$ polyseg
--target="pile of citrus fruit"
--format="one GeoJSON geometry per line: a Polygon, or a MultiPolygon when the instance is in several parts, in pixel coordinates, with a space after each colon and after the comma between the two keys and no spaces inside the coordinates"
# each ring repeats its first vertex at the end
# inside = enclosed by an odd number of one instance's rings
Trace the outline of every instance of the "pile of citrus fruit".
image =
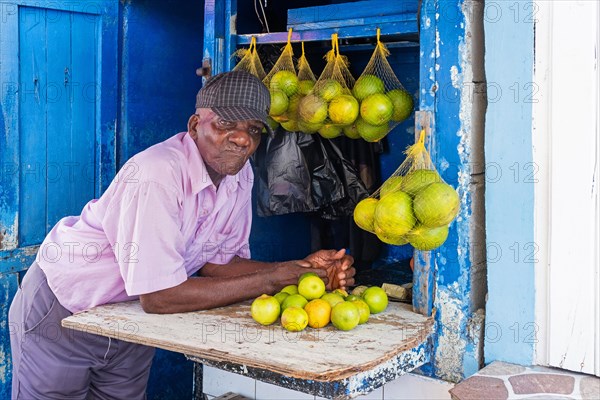
{"type": "Polygon", "coordinates": [[[423,251],[432,250],[442,245],[448,237],[448,227],[458,214],[460,206],[460,199],[454,188],[444,182],[435,170],[414,170],[403,176],[395,176],[387,180],[380,189],[379,198],[367,198],[358,203],[354,211],[354,220],[360,228],[376,234],[379,239],[385,243],[396,245],[403,245],[409,243],[416,249],[423,251]]]}
{"type": "Polygon", "coordinates": [[[323,79],[315,83],[308,80],[299,81],[294,72],[283,70],[275,73],[270,82],[271,106],[269,114],[274,121],[289,131],[300,131],[311,134],[318,133],[325,138],[334,138],[343,134],[353,139],[362,138],[368,142],[380,141],[390,130],[391,125],[402,121],[409,117],[413,109],[413,98],[405,89],[395,89],[386,92],[383,80],[374,75],[367,74],[360,77],[351,91],[335,79],[323,79]]]}
{"type": "Polygon", "coordinates": [[[319,276],[312,272],[307,272],[300,277],[297,285],[289,285],[273,296],[264,294],[254,300],[251,306],[251,316],[257,322],[263,325],[271,325],[279,319],[284,329],[295,332],[304,330],[307,326],[317,329],[327,326],[330,322],[337,329],[347,331],[367,322],[371,314],[379,313],[385,310],[388,304],[388,296],[382,288],[374,286],[367,289],[359,296],[349,294],[339,288],[331,292],[326,292],[325,284],[319,276]]]}

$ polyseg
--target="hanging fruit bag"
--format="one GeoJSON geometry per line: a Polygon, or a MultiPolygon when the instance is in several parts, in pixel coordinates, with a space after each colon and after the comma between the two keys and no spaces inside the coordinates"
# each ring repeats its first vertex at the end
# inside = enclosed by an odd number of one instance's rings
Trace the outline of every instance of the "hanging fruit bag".
{"type": "Polygon", "coordinates": [[[325,138],[333,138],[341,135],[345,126],[350,126],[358,115],[358,102],[352,97],[351,92],[355,80],[349,70],[347,57],[341,55],[339,49],[338,34],[332,34],[332,48],[325,56],[326,66],[316,82],[311,92],[301,99],[298,108],[298,127],[303,133],[318,133],[325,138]]]}
{"type": "Polygon", "coordinates": [[[377,28],[377,45],[371,58],[361,75],[357,80],[352,90],[352,94],[360,103],[360,115],[354,124],[355,132],[368,142],[377,142],[387,135],[392,129],[411,115],[414,106],[412,97],[399,81],[387,59],[390,53],[380,39],[380,29],[377,28]]]}
{"type": "Polygon", "coordinates": [[[397,170],[383,184],[372,196],[359,202],[354,211],[354,221],[360,228],[376,234],[381,241],[388,244],[397,245],[411,244],[415,249],[423,251],[436,249],[444,243],[448,235],[449,224],[456,218],[460,209],[460,199],[455,189],[443,181],[435,168],[425,147],[425,131],[421,131],[419,140],[413,145],[408,147],[405,153],[407,157],[397,170]]]}
{"type": "Polygon", "coordinates": [[[238,62],[232,70],[240,70],[245,71],[255,76],[261,80],[265,78],[266,74],[263,67],[256,48],[256,38],[252,36],[250,45],[247,49],[245,48],[239,49],[231,56],[239,58],[238,62]]]}

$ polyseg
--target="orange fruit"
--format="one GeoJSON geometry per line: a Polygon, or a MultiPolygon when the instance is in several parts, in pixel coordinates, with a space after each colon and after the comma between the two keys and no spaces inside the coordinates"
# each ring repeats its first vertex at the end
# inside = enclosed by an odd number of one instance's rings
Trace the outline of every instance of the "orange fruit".
{"type": "Polygon", "coordinates": [[[283,328],[289,331],[296,332],[301,331],[307,326],[308,322],[308,316],[306,312],[303,308],[297,307],[289,307],[284,310],[281,316],[281,324],[283,328]]]}
{"type": "Polygon", "coordinates": [[[251,305],[251,315],[254,320],[259,323],[263,325],[269,325],[276,321],[279,316],[280,310],[280,306],[278,301],[272,296],[264,294],[254,300],[251,305]]]}
{"type": "Polygon", "coordinates": [[[284,310],[290,307],[295,307],[304,308],[308,301],[302,296],[298,294],[294,294],[290,295],[284,299],[281,305],[281,309],[284,310]]]}
{"type": "Polygon", "coordinates": [[[355,328],[358,324],[360,320],[360,315],[358,307],[352,302],[342,302],[337,304],[332,308],[331,315],[331,322],[337,329],[347,331],[355,328]]]}
{"type": "Polygon", "coordinates": [[[304,309],[308,316],[308,326],[315,328],[321,328],[325,326],[330,322],[331,310],[332,309],[330,305],[327,301],[320,299],[314,299],[307,303],[304,309]]]}
{"type": "Polygon", "coordinates": [[[298,293],[308,300],[318,299],[325,293],[326,289],[325,284],[322,279],[318,276],[308,276],[299,282],[298,287],[298,293]]]}
{"type": "Polygon", "coordinates": [[[362,295],[363,300],[367,303],[372,314],[375,314],[383,311],[387,308],[388,302],[388,297],[384,290],[380,287],[374,286],[365,290],[362,295]]]}

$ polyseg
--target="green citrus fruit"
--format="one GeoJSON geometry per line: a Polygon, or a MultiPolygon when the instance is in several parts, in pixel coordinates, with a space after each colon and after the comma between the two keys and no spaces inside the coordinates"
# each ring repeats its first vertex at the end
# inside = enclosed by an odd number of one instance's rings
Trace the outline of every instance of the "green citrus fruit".
{"type": "Polygon", "coordinates": [[[342,128],[338,126],[330,124],[324,124],[318,131],[321,136],[327,139],[331,139],[340,136],[342,133],[342,128]]]}
{"type": "Polygon", "coordinates": [[[385,87],[383,81],[379,78],[374,75],[366,74],[360,77],[355,83],[352,92],[355,98],[359,101],[361,101],[371,95],[378,93],[383,94],[385,91],[385,87]]]}
{"type": "Polygon", "coordinates": [[[338,294],[332,293],[325,293],[321,298],[321,299],[326,301],[333,307],[337,304],[341,302],[344,302],[344,298],[338,294]]]}
{"type": "Polygon", "coordinates": [[[251,315],[254,320],[259,323],[263,325],[269,325],[276,321],[279,316],[280,310],[280,305],[276,298],[265,294],[263,294],[254,300],[251,305],[251,315]]]}
{"type": "Polygon", "coordinates": [[[289,120],[287,121],[279,123],[281,124],[281,125],[286,131],[291,132],[295,132],[299,130],[298,127],[298,121],[294,120],[289,120]]]}
{"type": "Polygon", "coordinates": [[[295,73],[286,70],[282,70],[277,72],[271,77],[270,86],[270,90],[281,90],[289,97],[293,95],[297,92],[298,88],[298,79],[295,73]]]}
{"type": "Polygon", "coordinates": [[[399,122],[403,121],[410,116],[413,110],[414,105],[412,96],[407,91],[400,89],[395,89],[386,93],[392,102],[393,106],[393,112],[391,120],[399,122]]]}
{"type": "Polygon", "coordinates": [[[309,276],[300,281],[298,285],[298,290],[299,294],[309,301],[311,300],[320,298],[326,292],[325,284],[322,279],[318,276],[309,276]]]}
{"type": "Polygon", "coordinates": [[[363,300],[367,303],[372,314],[380,313],[386,309],[388,304],[388,297],[384,290],[380,287],[374,286],[365,290],[362,295],[363,300]]]}
{"type": "Polygon", "coordinates": [[[309,94],[302,98],[299,103],[298,107],[298,111],[299,119],[305,122],[315,124],[322,123],[327,117],[327,103],[321,98],[313,94],[309,94]]]}
{"type": "Polygon", "coordinates": [[[356,224],[362,229],[374,233],[374,220],[375,210],[379,201],[379,200],[372,198],[367,198],[360,201],[355,208],[353,213],[353,217],[356,224]]]}
{"type": "Polygon", "coordinates": [[[308,302],[304,309],[306,311],[308,318],[308,326],[316,329],[321,328],[325,326],[330,322],[331,310],[332,309],[330,305],[327,301],[320,299],[315,299],[308,302]]]}
{"type": "Polygon", "coordinates": [[[342,85],[337,81],[332,79],[328,79],[320,82],[316,85],[316,94],[320,97],[327,102],[331,101],[334,98],[342,94],[343,90],[342,85]]]}
{"type": "Polygon", "coordinates": [[[359,111],[359,103],[355,98],[349,95],[339,95],[331,100],[328,107],[328,115],[333,124],[347,125],[353,123],[357,118],[359,111]]]}
{"type": "Polygon", "coordinates": [[[292,294],[290,295],[284,299],[281,305],[282,310],[284,310],[289,307],[297,307],[302,308],[306,305],[308,301],[302,295],[298,294],[292,294]]]}
{"type": "Polygon", "coordinates": [[[432,183],[437,182],[442,182],[441,178],[438,173],[434,170],[428,170],[423,169],[419,170],[414,170],[405,175],[402,182],[402,191],[406,192],[413,198],[419,191],[427,186],[432,183]]]}
{"type": "Polygon", "coordinates": [[[309,80],[300,80],[299,83],[298,93],[302,95],[305,95],[309,93],[313,88],[315,83],[313,81],[309,80]]]}
{"type": "Polygon", "coordinates": [[[361,299],[360,296],[354,295],[355,294],[352,294],[348,295],[345,299],[345,301],[352,301],[361,299]]]}
{"type": "Polygon", "coordinates": [[[435,249],[442,245],[447,240],[449,229],[447,224],[439,227],[429,228],[422,225],[418,225],[405,235],[412,246],[416,249],[422,251],[427,251],[435,249]]]}
{"type": "Polygon", "coordinates": [[[366,122],[372,125],[380,125],[388,123],[393,113],[393,105],[391,100],[385,94],[377,93],[369,96],[362,100],[360,107],[360,115],[366,122]]]}
{"type": "Polygon", "coordinates": [[[314,276],[319,277],[317,276],[319,275],[314,272],[308,272],[304,273],[299,277],[298,282],[299,283],[305,278],[310,276],[314,276]]]}
{"type": "Polygon", "coordinates": [[[379,200],[374,215],[374,227],[379,228],[387,234],[396,237],[402,236],[412,229],[416,222],[412,207],[412,200],[409,195],[401,191],[397,191],[387,195],[379,200]]]}
{"type": "Polygon", "coordinates": [[[370,308],[367,303],[363,300],[357,297],[357,299],[353,300],[350,301],[357,306],[359,313],[360,318],[359,321],[359,325],[367,322],[370,316],[370,308]]]}
{"type": "Polygon", "coordinates": [[[274,90],[270,90],[270,95],[271,101],[270,106],[269,115],[274,116],[280,115],[284,113],[288,109],[289,101],[287,95],[281,90],[274,90]]]}
{"type": "Polygon", "coordinates": [[[287,285],[289,286],[285,286],[280,292],[284,292],[289,294],[292,295],[294,294],[298,294],[298,290],[297,285],[287,285]]]}
{"type": "Polygon", "coordinates": [[[291,120],[298,120],[297,115],[299,103],[299,102],[304,97],[297,94],[290,97],[289,96],[289,101],[288,108],[286,114],[287,118],[291,120]]]}
{"type": "Polygon", "coordinates": [[[368,123],[362,118],[358,117],[354,124],[359,134],[365,141],[370,142],[376,142],[380,140],[388,134],[389,128],[388,124],[378,125],[372,125],[368,123]]]}
{"type": "Polygon", "coordinates": [[[375,225],[375,232],[374,232],[381,241],[387,244],[399,246],[404,245],[409,243],[407,239],[406,239],[404,235],[395,235],[385,231],[380,228],[379,226],[375,225]]]}
{"type": "Polygon", "coordinates": [[[274,295],[274,296],[281,305],[286,297],[287,298],[290,294],[285,292],[279,292],[274,295]]]}
{"type": "Polygon", "coordinates": [[[392,176],[386,180],[380,189],[379,197],[381,198],[385,196],[387,194],[396,191],[401,190],[401,188],[403,177],[401,176],[392,176]]]}
{"type": "Polygon", "coordinates": [[[449,224],[457,216],[460,206],[460,200],[456,190],[446,183],[438,182],[440,183],[433,183],[418,192],[414,200],[414,210],[417,217],[422,224],[428,227],[437,227],[449,224]]]}
{"type": "Polygon", "coordinates": [[[346,331],[354,329],[359,323],[360,319],[360,313],[358,307],[352,302],[342,302],[337,304],[332,308],[331,315],[331,322],[337,329],[346,331]]]}
{"type": "Polygon", "coordinates": [[[342,130],[345,136],[352,139],[359,139],[361,138],[360,134],[357,129],[356,124],[354,123],[343,127],[342,130]]]}
{"type": "Polygon", "coordinates": [[[311,123],[300,120],[299,120],[297,126],[298,124],[298,130],[305,133],[310,134],[316,133],[317,132],[324,126],[323,123],[311,123]]]}
{"type": "Polygon", "coordinates": [[[307,326],[308,322],[308,316],[306,312],[303,308],[298,307],[294,307],[285,308],[281,315],[281,324],[283,328],[289,331],[296,332],[301,331],[307,326]]]}

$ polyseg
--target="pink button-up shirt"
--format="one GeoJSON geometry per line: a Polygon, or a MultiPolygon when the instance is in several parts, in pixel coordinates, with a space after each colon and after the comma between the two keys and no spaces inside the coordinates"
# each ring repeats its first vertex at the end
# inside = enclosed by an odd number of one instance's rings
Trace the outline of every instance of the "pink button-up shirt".
{"type": "Polygon", "coordinates": [[[65,217],[57,223],[41,245],[36,259],[46,275],[50,286],[60,303],[71,312],[77,312],[102,304],[136,299],[139,295],[173,287],[182,283],[206,263],[227,264],[235,255],[245,258],[251,257],[248,242],[251,224],[251,196],[253,173],[248,162],[237,175],[225,177],[217,189],[211,181],[197,147],[186,131],[149,148],[131,158],[123,167],[102,196],[87,203],[80,216],[65,217]]]}

